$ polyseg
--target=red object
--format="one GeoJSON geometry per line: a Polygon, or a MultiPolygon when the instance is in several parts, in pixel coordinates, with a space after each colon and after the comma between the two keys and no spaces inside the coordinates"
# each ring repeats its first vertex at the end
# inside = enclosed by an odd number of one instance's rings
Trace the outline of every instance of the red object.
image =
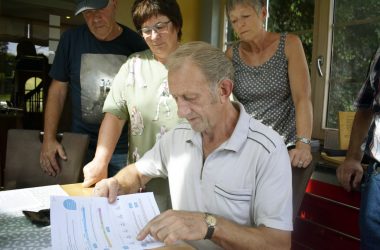
{"type": "Polygon", "coordinates": [[[310,180],[308,184],[304,198],[301,205],[299,213],[294,222],[294,230],[292,236],[292,249],[343,249],[347,250],[360,248],[359,220],[360,192],[346,192],[342,187],[315,180],[310,180]]]}

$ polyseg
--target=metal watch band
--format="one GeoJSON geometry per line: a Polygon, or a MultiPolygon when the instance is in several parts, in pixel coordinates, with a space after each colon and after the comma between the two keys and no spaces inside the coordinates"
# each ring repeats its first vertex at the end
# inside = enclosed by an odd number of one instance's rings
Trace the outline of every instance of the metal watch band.
{"type": "Polygon", "coordinates": [[[311,144],[311,140],[307,138],[303,137],[296,137],[296,141],[297,141],[307,144],[311,144]]]}

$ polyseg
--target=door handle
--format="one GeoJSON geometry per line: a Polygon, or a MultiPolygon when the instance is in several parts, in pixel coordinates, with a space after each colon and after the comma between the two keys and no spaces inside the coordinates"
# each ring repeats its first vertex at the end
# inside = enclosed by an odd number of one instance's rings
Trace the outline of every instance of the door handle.
{"type": "Polygon", "coordinates": [[[322,67],[324,62],[324,60],[323,56],[319,56],[317,59],[317,67],[318,73],[320,77],[323,77],[322,67]]]}

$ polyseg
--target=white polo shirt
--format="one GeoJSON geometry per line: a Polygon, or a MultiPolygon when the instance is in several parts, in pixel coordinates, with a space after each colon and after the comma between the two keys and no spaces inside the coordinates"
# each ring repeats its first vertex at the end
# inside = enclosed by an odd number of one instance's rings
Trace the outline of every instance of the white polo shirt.
{"type": "Polygon", "coordinates": [[[168,177],[173,209],[180,210],[207,212],[222,216],[239,224],[253,226],[264,225],[271,228],[292,231],[292,182],[290,161],[287,149],[281,137],[275,131],[259,122],[246,113],[241,103],[234,103],[235,108],[240,109],[239,119],[231,137],[211,153],[203,163],[202,143],[201,134],[192,130],[190,124],[181,124],[165,134],[152,149],[145,154],[136,164],[137,168],[142,174],[152,177],[168,177]]]}

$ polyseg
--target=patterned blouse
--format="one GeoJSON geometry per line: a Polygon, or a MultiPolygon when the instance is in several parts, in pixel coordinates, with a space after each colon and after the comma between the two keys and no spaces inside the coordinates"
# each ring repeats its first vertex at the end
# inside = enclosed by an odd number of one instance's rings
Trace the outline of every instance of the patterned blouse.
{"type": "Polygon", "coordinates": [[[234,44],[232,48],[233,52],[232,60],[235,70],[235,83],[233,93],[236,99],[243,104],[246,110],[256,119],[260,121],[264,124],[271,127],[281,135],[288,146],[295,144],[296,136],[295,109],[291,94],[288,76],[288,62],[285,53],[285,45],[286,33],[281,33],[279,45],[274,55],[267,61],[263,64],[258,66],[249,66],[240,58],[239,51],[239,43],[234,44]]]}

